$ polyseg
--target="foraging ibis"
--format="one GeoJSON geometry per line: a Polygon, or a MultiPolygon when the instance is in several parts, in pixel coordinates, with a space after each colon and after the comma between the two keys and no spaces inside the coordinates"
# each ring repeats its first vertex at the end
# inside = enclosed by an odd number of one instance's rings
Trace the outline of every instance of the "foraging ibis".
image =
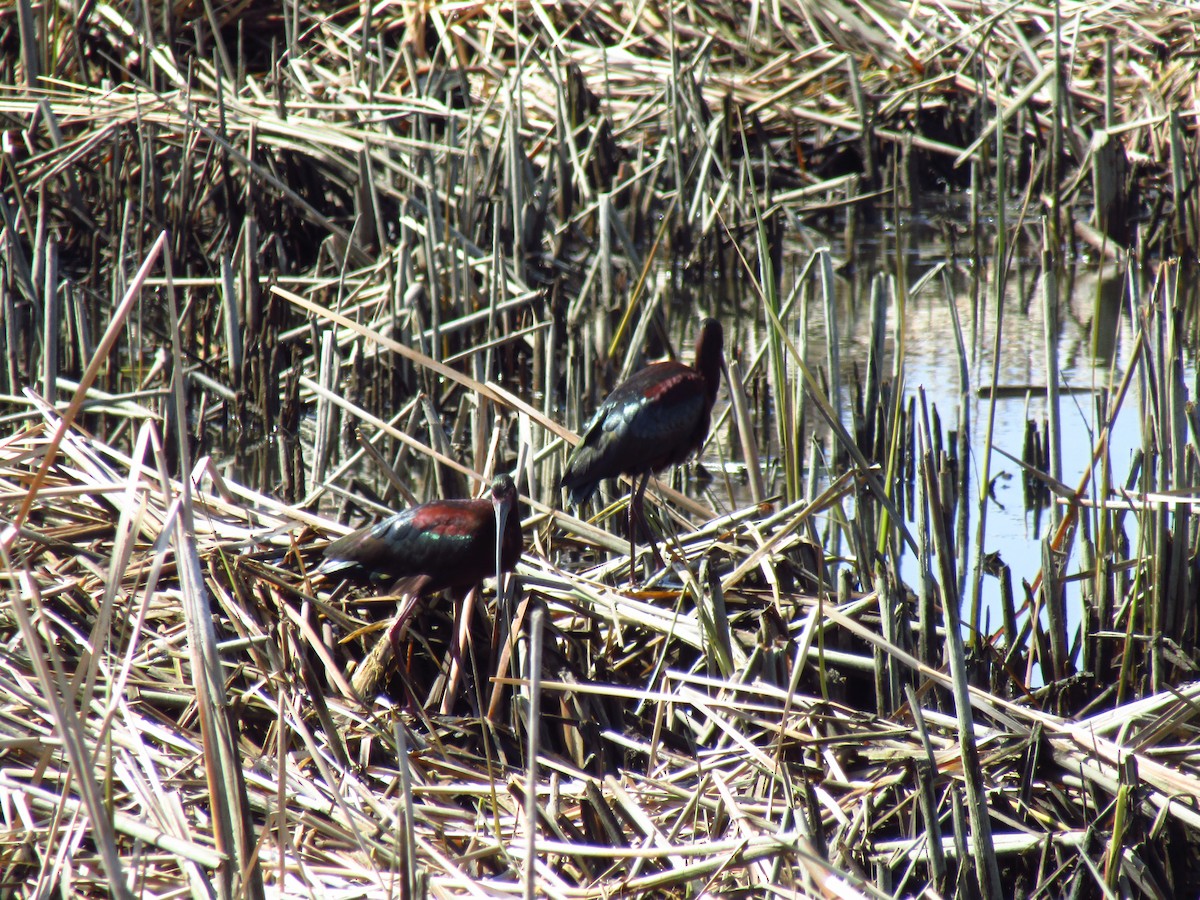
{"type": "Polygon", "coordinates": [[[361,698],[371,693],[391,661],[399,639],[414,609],[423,597],[441,590],[467,591],[488,576],[512,570],[520,558],[523,544],[515,483],[508,474],[495,477],[487,497],[470,500],[438,500],[415,506],[328,544],[317,572],[360,580],[396,582],[393,591],[407,596],[383,636],[352,674],[351,685],[361,698]]]}
{"type": "Polygon", "coordinates": [[[435,500],[405,510],[327,544],[318,572],[361,580],[398,580],[405,591],[425,596],[447,588],[467,589],[499,571],[512,571],[523,551],[520,519],[515,510],[518,494],[512,477],[501,474],[494,479],[487,497],[469,500],[435,500]]]}
{"type": "Polygon", "coordinates": [[[571,503],[579,506],[592,496],[601,480],[629,474],[636,485],[629,505],[630,579],[632,583],[637,521],[645,522],[642,508],[643,496],[650,474],[681,462],[703,445],[709,431],[710,415],[717,394],[723,361],[723,329],[719,322],[709,317],[702,322],[696,341],[694,366],[674,361],[658,362],[645,367],[617,386],[599,406],[569,458],[559,486],[568,490],[571,503]]]}

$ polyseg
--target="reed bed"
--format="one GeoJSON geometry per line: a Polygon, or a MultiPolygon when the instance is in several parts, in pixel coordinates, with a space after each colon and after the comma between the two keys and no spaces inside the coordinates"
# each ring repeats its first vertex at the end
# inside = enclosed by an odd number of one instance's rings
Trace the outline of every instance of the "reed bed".
{"type": "Polygon", "coordinates": [[[0,263],[4,344],[0,444],[0,823],[0,886],[29,896],[607,896],[1190,895],[1200,887],[1200,747],[1197,740],[1196,385],[1196,39],[1189,18],[1130,2],[1031,4],[478,5],[174,5],[146,20],[136,3],[29,4],[0,9],[0,263]],[[312,574],[322,542],[385,511],[431,497],[476,495],[495,471],[514,471],[524,499],[525,554],[500,603],[491,584],[462,604],[427,602],[373,695],[355,692],[352,677],[396,603],[312,574]],[[665,477],[647,495],[667,567],[629,591],[620,489],[589,510],[565,510],[556,485],[568,447],[603,393],[650,357],[686,354],[701,309],[726,322],[728,378],[700,464],[665,477]],[[1066,485],[1061,441],[1067,396],[1056,340],[1069,284],[1087,262],[1112,275],[1096,291],[1096,344],[1127,328],[1135,350],[1083,396],[1093,406],[1090,463],[1081,482],[1066,485]],[[995,398],[1013,388],[1045,396],[1020,467],[1031,505],[1046,508],[1045,538],[1035,560],[1000,560],[988,540],[995,398]],[[907,377],[907,308],[934,295],[952,310],[960,396],[988,390],[993,412],[976,435],[964,403],[939,411],[907,377]],[[1006,386],[999,363],[1013,295],[1044,322],[1045,386],[1006,386]],[[928,217],[945,230],[946,258],[922,271],[906,265],[904,221],[928,217]],[[1110,458],[1111,425],[1128,409],[1142,422],[1140,452],[1127,469],[1110,458]],[[964,199],[959,221],[928,214],[947,195],[964,199]],[[981,597],[993,578],[1002,596],[992,624],[981,597]],[[863,251],[868,238],[894,245],[884,266],[863,251]]]}

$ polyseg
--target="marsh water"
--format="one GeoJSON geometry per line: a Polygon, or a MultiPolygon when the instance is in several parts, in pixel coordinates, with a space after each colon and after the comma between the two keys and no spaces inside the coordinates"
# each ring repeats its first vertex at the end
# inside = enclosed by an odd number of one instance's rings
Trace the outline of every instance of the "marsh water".
{"type": "MultiPolygon", "coordinates": [[[[985,453],[990,430],[992,447],[983,551],[1008,564],[1020,607],[1023,582],[1033,583],[1042,565],[1042,543],[1052,534],[1063,507],[1055,509],[1048,489],[1030,491],[1019,460],[1030,458],[1029,443],[1045,444],[1052,425],[1047,394],[1048,366],[1058,367],[1058,424],[1061,483],[1074,489],[1093,464],[1093,453],[1105,419],[1104,410],[1130,365],[1136,339],[1124,263],[1083,252],[1062,267],[1056,280],[1057,314],[1048,338],[1039,224],[1034,222],[1014,248],[998,316],[990,233],[984,255],[975,256],[960,202],[944,201],[930,215],[910,218],[856,240],[854,258],[838,268],[837,289],[842,422],[849,428],[854,381],[867,372],[871,282],[880,272],[893,278],[900,289],[909,291],[902,313],[894,302],[888,311],[886,348],[888,371],[899,375],[905,397],[920,395],[937,414],[949,446],[954,432],[965,423],[969,437],[966,490],[957,500],[968,549],[958,548],[957,557],[974,565],[985,453]],[[962,383],[960,360],[965,354],[968,382],[962,383]],[[894,367],[898,343],[902,343],[902,364],[894,367]]],[[[1136,378],[1116,416],[1108,442],[1112,485],[1125,485],[1143,440],[1143,406],[1136,378]]],[[[806,328],[810,362],[825,363],[825,326],[819,303],[813,303],[804,322],[792,321],[794,329],[806,328]]],[[[1000,621],[998,581],[988,576],[982,582],[980,631],[994,633],[1000,621]]],[[[1079,624],[1079,587],[1068,583],[1066,598],[1069,627],[1079,624]]],[[[907,554],[901,564],[902,579],[911,587],[917,580],[915,561],[907,554]]],[[[844,242],[827,241],[835,261],[848,260],[844,242]]],[[[1081,569],[1077,541],[1064,569],[1069,574],[1081,569]]],[[[965,601],[970,597],[972,572],[959,570],[965,601]]],[[[1195,382],[1194,359],[1183,360],[1188,384],[1195,382]]],[[[1146,285],[1154,273],[1136,273],[1146,285]]],[[[1094,498],[1094,481],[1082,493],[1094,498]]],[[[802,253],[793,264],[798,270],[805,260],[802,253]]],[[[995,227],[995,222],[980,221],[979,228],[995,227]]]]}

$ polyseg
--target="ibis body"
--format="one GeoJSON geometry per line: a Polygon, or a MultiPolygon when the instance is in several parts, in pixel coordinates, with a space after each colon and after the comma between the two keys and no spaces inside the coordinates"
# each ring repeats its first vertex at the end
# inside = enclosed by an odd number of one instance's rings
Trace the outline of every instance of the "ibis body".
{"type": "Polygon", "coordinates": [[[711,412],[718,391],[723,359],[723,328],[717,320],[704,319],[696,340],[695,361],[692,367],[677,361],[658,362],[645,367],[617,386],[597,409],[568,460],[559,486],[568,490],[572,504],[583,504],[593,495],[602,480],[626,474],[636,482],[629,509],[630,562],[632,575],[636,521],[644,521],[642,510],[643,496],[650,474],[682,462],[703,445],[709,431],[711,412]]]}
{"type": "Polygon", "coordinates": [[[429,594],[446,589],[469,589],[497,571],[497,561],[501,571],[512,571],[523,551],[520,519],[516,511],[517,491],[511,476],[501,475],[493,480],[488,496],[469,500],[436,500],[406,509],[330,543],[324,550],[324,559],[317,571],[332,575],[367,581],[398,580],[414,593],[429,594]],[[497,533],[503,536],[498,545],[497,533]]]}

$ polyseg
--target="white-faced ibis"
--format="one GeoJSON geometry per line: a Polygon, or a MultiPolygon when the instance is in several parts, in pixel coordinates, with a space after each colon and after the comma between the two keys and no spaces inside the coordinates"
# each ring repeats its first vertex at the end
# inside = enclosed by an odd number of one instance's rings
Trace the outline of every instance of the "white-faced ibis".
{"type": "Polygon", "coordinates": [[[568,460],[560,486],[568,490],[572,504],[582,504],[591,497],[602,480],[625,474],[634,478],[635,486],[629,508],[630,578],[632,582],[637,522],[645,522],[642,508],[643,496],[650,474],[681,462],[703,445],[709,430],[710,416],[717,394],[723,361],[723,328],[717,320],[708,318],[702,322],[696,341],[694,367],[675,361],[658,362],[645,367],[617,386],[598,408],[568,460]]]}
{"type": "Polygon", "coordinates": [[[516,509],[518,494],[512,477],[500,474],[493,480],[488,496],[471,500],[436,500],[409,508],[328,544],[317,571],[328,576],[394,584],[393,591],[408,597],[383,638],[355,673],[352,683],[361,696],[370,692],[387,664],[412,611],[421,598],[442,590],[467,591],[489,576],[513,570],[521,555],[523,542],[519,515],[516,509]]]}

